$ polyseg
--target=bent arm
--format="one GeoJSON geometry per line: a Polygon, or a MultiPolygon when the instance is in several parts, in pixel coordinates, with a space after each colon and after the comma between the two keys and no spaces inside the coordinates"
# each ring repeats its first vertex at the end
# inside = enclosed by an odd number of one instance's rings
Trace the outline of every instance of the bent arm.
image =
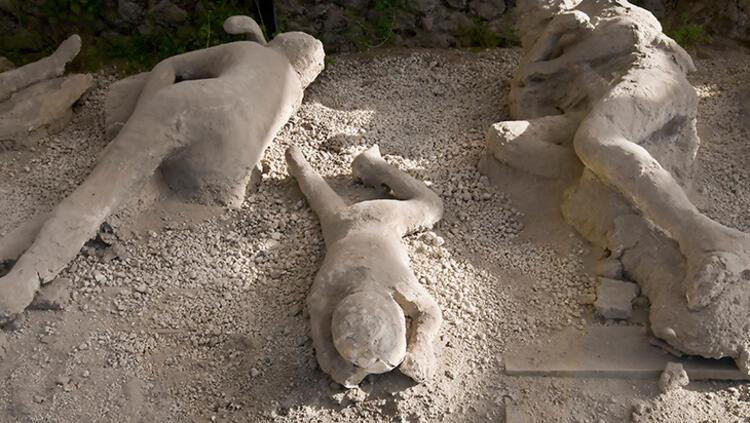
{"type": "Polygon", "coordinates": [[[80,50],[81,44],[81,38],[77,35],[72,35],[62,43],[53,54],[37,61],[0,74],[0,100],[3,100],[19,90],[35,83],[41,81],[59,76],[64,73],[66,63],[74,59],[80,50]]]}
{"type": "Polygon", "coordinates": [[[400,368],[403,373],[418,382],[423,382],[429,379],[434,375],[436,364],[433,345],[442,324],[442,314],[436,301],[430,296],[429,292],[415,281],[412,281],[413,286],[397,287],[393,297],[401,306],[406,314],[413,320],[407,340],[407,355],[400,368]]]}

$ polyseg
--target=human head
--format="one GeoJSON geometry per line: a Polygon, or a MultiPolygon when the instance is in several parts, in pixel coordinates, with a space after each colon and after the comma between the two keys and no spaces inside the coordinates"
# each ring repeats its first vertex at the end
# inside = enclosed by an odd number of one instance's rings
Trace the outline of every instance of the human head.
{"type": "Polygon", "coordinates": [[[390,371],[403,361],[406,351],[406,333],[405,318],[402,309],[390,295],[373,291],[361,291],[349,295],[339,302],[333,312],[331,328],[334,344],[340,355],[346,360],[370,373],[382,373],[390,371]]]}
{"type": "Polygon", "coordinates": [[[298,75],[305,89],[320,73],[324,68],[324,61],[325,55],[322,43],[311,35],[301,32],[288,32],[277,35],[268,45],[287,57],[295,71],[298,75]]]}

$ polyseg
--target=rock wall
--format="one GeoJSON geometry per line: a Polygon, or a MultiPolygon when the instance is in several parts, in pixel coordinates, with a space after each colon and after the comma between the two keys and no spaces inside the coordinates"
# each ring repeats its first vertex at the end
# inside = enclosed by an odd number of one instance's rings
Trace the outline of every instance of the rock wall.
{"type": "Polygon", "coordinates": [[[277,0],[276,5],[282,25],[291,29],[297,29],[317,35],[331,51],[343,51],[366,48],[384,44],[412,47],[494,46],[516,43],[513,33],[512,1],[496,0],[339,0],[327,1],[277,0]]]}
{"type": "MultiPolygon", "coordinates": [[[[148,68],[161,58],[185,51],[233,40],[221,31],[221,21],[232,14],[250,14],[262,24],[259,12],[270,3],[266,0],[0,0],[0,56],[6,56],[19,65],[51,53],[52,48],[72,33],[80,33],[84,39],[84,50],[73,67],[96,68],[115,59],[123,59],[136,70],[148,68]]],[[[366,49],[385,45],[412,47],[485,47],[514,45],[518,43],[514,28],[514,14],[515,0],[274,0],[279,31],[299,30],[307,32],[323,40],[328,53],[366,49]]],[[[636,4],[646,7],[662,20],[667,32],[680,30],[727,36],[750,43],[750,0],[633,0],[636,4]]]]}
{"type": "Polygon", "coordinates": [[[708,33],[732,38],[750,44],[750,0],[717,0],[713,1],[695,0],[646,0],[645,3],[652,3],[657,9],[663,11],[659,18],[663,20],[666,28],[674,28],[689,24],[698,25],[706,29],[708,33]]]}

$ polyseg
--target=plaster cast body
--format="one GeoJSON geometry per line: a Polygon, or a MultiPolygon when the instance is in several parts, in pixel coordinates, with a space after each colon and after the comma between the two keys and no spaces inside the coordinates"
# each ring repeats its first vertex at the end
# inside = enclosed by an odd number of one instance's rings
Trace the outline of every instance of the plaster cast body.
{"type": "Polygon", "coordinates": [[[102,153],[96,166],[84,183],[58,205],[48,216],[37,218],[10,234],[0,242],[0,262],[18,259],[8,274],[0,279],[0,325],[10,320],[30,303],[39,286],[52,280],[76,255],[85,242],[92,237],[109,214],[159,170],[170,188],[188,199],[206,204],[221,204],[236,208],[241,204],[252,171],[258,164],[265,149],[300,104],[304,88],[322,71],[324,54],[320,41],[304,33],[284,33],[265,45],[249,41],[239,41],[171,57],[159,63],[149,74],[137,76],[113,91],[121,98],[108,101],[107,133],[114,138],[102,153]]]}
{"type": "Polygon", "coordinates": [[[67,123],[72,115],[71,107],[89,89],[93,86],[93,78],[87,74],[76,74],[63,76],[66,64],[75,58],[80,51],[81,41],[79,35],[73,35],[64,41],[53,54],[40,60],[15,69],[0,73],[0,141],[7,139],[22,143],[38,138],[60,128],[67,123]]]}
{"type": "Polygon", "coordinates": [[[750,236],[710,220],[691,203],[684,191],[690,184],[693,163],[699,142],[696,132],[697,95],[685,76],[695,67],[685,51],[662,33],[660,24],[650,13],[625,1],[605,0],[562,1],[551,0],[518,2],[526,53],[512,86],[510,101],[512,116],[520,120],[495,124],[487,132],[488,149],[497,160],[539,176],[556,178],[577,177],[583,164],[583,177],[567,194],[563,204],[563,216],[590,240],[606,248],[624,263],[625,274],[637,281],[652,303],[651,320],[653,332],[684,352],[711,357],[733,357],[744,371],[750,372],[750,329],[747,317],[750,305],[747,287],[750,271],[750,236]],[[642,233],[644,238],[632,240],[632,233],[642,233]]]}
{"type": "Polygon", "coordinates": [[[420,383],[429,379],[435,371],[433,344],[442,321],[440,309],[425,288],[420,285],[410,268],[408,256],[400,238],[420,228],[430,227],[442,218],[442,201],[422,183],[386,163],[376,146],[359,155],[352,164],[354,174],[367,185],[375,187],[387,186],[397,199],[388,199],[365,201],[348,206],[343,201],[311,167],[296,148],[289,149],[286,156],[290,172],[297,180],[310,205],[319,217],[328,252],[311,288],[307,301],[315,350],[320,367],[336,381],[347,387],[356,386],[367,374],[388,372],[399,365],[402,372],[420,383]],[[404,314],[411,318],[411,327],[407,335],[404,314]]]}

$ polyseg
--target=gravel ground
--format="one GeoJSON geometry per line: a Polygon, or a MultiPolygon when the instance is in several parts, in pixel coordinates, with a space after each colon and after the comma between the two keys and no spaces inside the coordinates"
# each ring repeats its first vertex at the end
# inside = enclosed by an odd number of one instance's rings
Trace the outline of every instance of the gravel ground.
{"type": "MultiPolygon", "coordinates": [[[[521,51],[403,50],[331,57],[321,78],[308,89],[304,105],[265,154],[263,180],[239,210],[229,211],[181,204],[168,196],[152,202],[143,194],[107,222],[115,229],[107,249],[87,247],[62,275],[73,280],[72,301],[65,311],[28,311],[13,330],[0,332],[0,422],[163,422],[505,421],[505,401],[512,401],[542,422],[629,422],[634,409],[640,422],[735,421],[750,417],[750,389],[740,384],[691,383],[686,390],[659,397],[655,381],[514,378],[503,375],[502,355],[507,350],[545,339],[562,328],[602,322],[580,299],[592,295],[595,281],[583,270],[591,251],[559,218],[554,191],[518,175],[494,189],[476,169],[483,152],[483,128],[508,117],[504,102],[521,51]],[[368,378],[359,389],[345,391],[317,369],[303,306],[306,293],[325,254],[319,224],[286,171],[283,154],[288,145],[298,145],[317,170],[354,202],[374,195],[351,178],[349,166],[354,155],[376,142],[388,161],[429,183],[445,200],[446,216],[433,230],[405,238],[416,274],[438,300],[445,317],[438,354],[441,366],[433,383],[418,386],[397,372],[368,378]]],[[[750,55],[742,51],[699,52],[698,73],[692,77],[701,95],[701,148],[696,199],[713,218],[746,231],[750,230],[750,145],[742,122],[739,89],[750,80],[750,55]]],[[[104,145],[102,104],[111,76],[98,75],[100,87],[87,98],[66,130],[32,149],[12,148],[0,153],[0,234],[35,214],[48,210],[85,177],[104,145]]]]}

